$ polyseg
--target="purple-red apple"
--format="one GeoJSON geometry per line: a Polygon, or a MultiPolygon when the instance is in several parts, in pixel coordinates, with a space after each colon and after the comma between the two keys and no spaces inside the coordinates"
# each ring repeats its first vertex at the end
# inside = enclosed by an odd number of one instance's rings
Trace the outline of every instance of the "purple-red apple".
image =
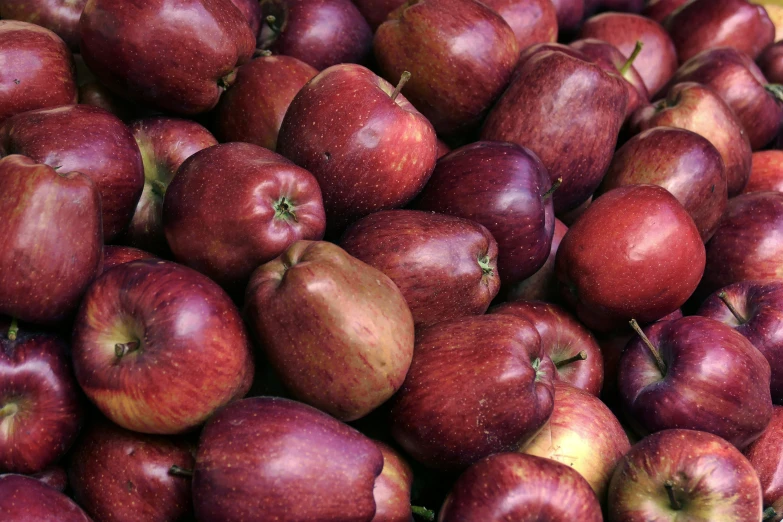
{"type": "Polygon", "coordinates": [[[576,30],[581,24],[584,17],[585,9],[585,0],[552,0],[556,10],[559,32],[576,30]]]}
{"type": "Polygon", "coordinates": [[[134,261],[148,259],[157,259],[156,255],[131,247],[110,245],[104,246],[104,256],[102,273],[116,266],[134,261]]]}
{"type": "Polygon", "coordinates": [[[742,192],[744,193],[772,191],[783,192],[783,151],[777,150],[767,150],[753,153],[752,160],[751,174],[747,184],[742,192]]]}
{"type": "Polygon", "coordinates": [[[759,57],[757,62],[765,77],[770,83],[779,84],[783,83],[783,42],[778,42],[767,47],[759,57]]]}
{"type": "Polygon", "coordinates": [[[79,44],[78,22],[87,0],[8,0],[0,4],[0,18],[7,20],[17,20],[32,23],[46,28],[58,35],[72,50],[77,51],[79,44]]]}
{"type": "Polygon", "coordinates": [[[60,465],[54,465],[30,476],[40,481],[58,491],[62,493],[68,488],[68,479],[66,469],[60,465]]]}
{"type": "Polygon", "coordinates": [[[764,506],[774,509],[775,514],[764,518],[764,522],[780,522],[783,516],[783,407],[775,406],[770,424],[761,436],[745,450],[745,454],[758,475],[761,484],[764,506]]]}
{"type": "Polygon", "coordinates": [[[674,12],[681,7],[692,0],[648,0],[642,12],[644,16],[653,20],[661,24],[665,24],[666,19],[674,12]]]}
{"type": "Polygon", "coordinates": [[[483,4],[488,6],[502,17],[513,31],[517,40],[517,46],[520,52],[535,44],[546,42],[556,42],[558,34],[557,12],[551,0],[480,0],[483,4]]]}
{"type": "Polygon", "coordinates": [[[413,471],[400,454],[389,446],[379,441],[375,441],[383,456],[384,463],[382,472],[376,479],[373,493],[376,506],[376,512],[371,522],[411,522],[412,518],[411,499],[411,490],[413,479],[413,471]]]}
{"type": "Polygon", "coordinates": [[[261,4],[258,0],[231,0],[232,2],[240,11],[245,17],[253,35],[258,36],[261,28],[263,17],[263,11],[261,4]]]}
{"type": "Polygon", "coordinates": [[[0,475],[0,505],[2,509],[3,522],[93,522],[76,503],[62,493],[38,480],[27,476],[11,474],[0,475]]]}
{"type": "Polygon", "coordinates": [[[384,22],[385,22],[391,13],[405,3],[407,0],[353,0],[353,2],[369,24],[373,32],[384,22]]]}
{"type": "Polygon", "coordinates": [[[543,266],[530,277],[510,286],[507,295],[508,299],[513,301],[517,300],[557,302],[561,299],[555,275],[555,264],[556,254],[560,244],[568,229],[560,220],[556,218],[550,252],[543,266]]]}

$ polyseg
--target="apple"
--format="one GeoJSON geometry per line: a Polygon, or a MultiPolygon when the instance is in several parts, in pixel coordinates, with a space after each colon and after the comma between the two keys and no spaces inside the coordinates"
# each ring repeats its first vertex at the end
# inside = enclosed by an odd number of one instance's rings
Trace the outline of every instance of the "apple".
{"type": "Polygon", "coordinates": [[[142,522],[177,521],[192,513],[191,487],[190,480],[195,461],[189,443],[184,439],[142,434],[127,431],[104,420],[98,420],[87,428],[70,454],[68,473],[75,500],[96,520],[109,520],[117,522],[142,522]]]}
{"type": "Polygon", "coordinates": [[[689,130],[667,127],[654,127],[635,136],[617,150],[598,191],[599,195],[621,186],[644,184],[653,184],[663,187],[675,196],[689,214],[698,228],[701,238],[705,242],[713,235],[727,206],[727,185],[724,165],[720,152],[705,138],[689,130]]]}
{"type": "Polygon", "coordinates": [[[413,481],[413,472],[411,468],[398,452],[383,442],[374,441],[383,456],[384,463],[382,472],[376,479],[373,492],[376,508],[375,514],[371,522],[408,522],[412,521],[411,496],[411,489],[413,481]]]}
{"type": "Polygon", "coordinates": [[[272,150],[276,149],[279,130],[287,110],[292,100],[307,82],[318,74],[317,70],[296,58],[288,56],[261,56],[244,65],[238,69],[236,79],[231,89],[224,94],[215,110],[215,133],[222,142],[238,141],[255,144],[272,150]]]}
{"type": "Polygon", "coordinates": [[[678,9],[692,0],[648,0],[642,12],[643,16],[651,19],[661,24],[665,24],[667,18],[678,9]]]}
{"type": "Polygon", "coordinates": [[[683,305],[696,288],[704,272],[705,248],[695,224],[687,212],[671,193],[656,185],[632,185],[611,190],[594,201],[568,231],[560,245],[556,260],[556,274],[564,298],[587,327],[604,333],[623,326],[633,317],[644,323],[657,320],[683,305]]]}
{"type": "Polygon", "coordinates": [[[384,22],[393,11],[405,3],[406,0],[353,0],[354,4],[369,24],[373,32],[384,22]]]}
{"type": "Polygon", "coordinates": [[[79,506],[62,493],[38,480],[27,476],[12,474],[0,475],[0,503],[3,507],[3,521],[8,522],[92,522],[79,506]]]}
{"type": "Polygon", "coordinates": [[[585,0],[552,0],[556,10],[558,25],[561,32],[566,31],[573,31],[579,27],[584,17],[585,5],[585,0]]]}
{"type": "Polygon", "coordinates": [[[340,246],[349,254],[386,274],[398,287],[409,307],[417,328],[429,326],[435,323],[464,316],[484,314],[501,286],[497,265],[498,245],[485,226],[469,220],[442,214],[412,210],[390,210],[375,213],[363,218],[350,227],[340,241],[340,246]]]}
{"type": "Polygon", "coordinates": [[[138,118],[138,113],[142,112],[142,108],[135,106],[126,100],[118,96],[97,81],[93,80],[84,83],[80,83],[78,87],[78,104],[94,106],[113,114],[124,122],[129,123],[138,118]]]}
{"type": "Polygon", "coordinates": [[[750,0],[752,3],[762,5],[775,28],[775,42],[783,41],[783,5],[777,0],[750,0]]]}
{"type": "Polygon", "coordinates": [[[755,470],[760,480],[761,484],[764,505],[769,507],[765,512],[764,521],[779,522],[783,516],[783,463],[781,459],[783,455],[783,407],[775,405],[772,419],[769,425],[762,435],[743,452],[755,470]],[[769,508],[773,508],[774,514],[769,513],[769,508]]]}
{"type": "Polygon", "coordinates": [[[552,360],[556,369],[555,376],[556,380],[565,382],[588,393],[597,396],[601,390],[603,382],[603,362],[600,348],[592,334],[565,310],[554,304],[534,301],[530,302],[519,301],[502,304],[491,309],[490,313],[512,315],[529,321],[537,330],[541,338],[543,352],[552,360]]]}
{"type": "MultiPolygon", "coordinates": [[[[586,58],[582,59],[557,51],[539,51],[519,66],[509,87],[491,111],[481,132],[481,140],[508,141],[528,148],[539,157],[554,182],[562,177],[562,183],[553,194],[554,210],[558,215],[577,207],[587,199],[597,187],[609,164],[626,111],[628,96],[625,81],[618,76],[608,74],[586,58]]],[[[570,53],[579,53],[571,48],[570,53]]]]}
{"type": "Polygon", "coordinates": [[[230,0],[151,0],[143,2],[118,2],[114,0],[88,0],[80,20],[80,51],[86,64],[99,80],[113,91],[130,100],[147,104],[157,109],[188,115],[204,112],[215,106],[221,94],[234,80],[237,66],[249,60],[255,49],[255,37],[244,15],[230,0]]]}
{"type": "Polygon", "coordinates": [[[783,43],[778,42],[765,49],[758,59],[758,65],[762,71],[764,76],[770,83],[775,84],[783,83],[783,43]]]}
{"type": "Polygon", "coordinates": [[[517,40],[517,46],[520,52],[537,43],[557,41],[558,29],[557,11],[551,0],[480,0],[483,4],[489,7],[501,16],[513,31],[517,40]]]}
{"type": "Polygon", "coordinates": [[[560,297],[555,274],[555,264],[556,254],[560,244],[568,229],[560,220],[556,218],[550,252],[543,266],[531,276],[509,287],[507,296],[510,301],[540,301],[555,302],[559,301],[560,297]]]}
{"type": "Polygon", "coordinates": [[[260,32],[263,16],[263,12],[261,4],[258,0],[231,0],[234,5],[239,9],[246,19],[253,35],[257,36],[260,32]]]}
{"type": "Polygon", "coordinates": [[[591,14],[596,11],[628,12],[635,13],[641,12],[645,4],[645,0],[585,0],[586,10],[591,14]]]}
{"type": "Polygon", "coordinates": [[[772,191],[783,192],[783,151],[777,150],[767,150],[753,153],[752,162],[751,174],[747,184],[742,192],[744,193],[772,191]]]}
{"type": "Polygon", "coordinates": [[[151,259],[158,259],[154,255],[144,251],[130,247],[111,245],[104,246],[103,268],[102,273],[116,266],[138,260],[151,259]]]}
{"type": "Polygon", "coordinates": [[[666,522],[693,520],[732,522],[745,522],[762,520],[762,498],[760,485],[752,466],[742,454],[724,440],[712,434],[691,430],[677,429],[664,431],[651,435],[635,445],[618,465],[611,479],[608,501],[608,522],[647,522],[651,520],[666,522]]]}
{"type": "Polygon", "coordinates": [[[261,513],[268,520],[338,520],[346,522],[371,521],[376,509],[373,493],[374,485],[384,466],[383,455],[374,442],[352,428],[313,408],[290,400],[270,397],[255,397],[233,403],[216,414],[201,433],[192,485],[196,517],[199,522],[238,522],[255,518],[261,513]]]}
{"type": "MultiPolygon", "coordinates": [[[[3,72],[0,81],[0,124],[13,115],[32,110],[76,103],[77,93],[73,61],[71,54],[64,42],[52,31],[30,23],[10,20],[0,20],[0,60],[3,64],[3,72]]],[[[10,7],[10,2],[3,2],[2,11],[10,7]]]]}
{"type": "Polygon", "coordinates": [[[92,179],[100,192],[102,208],[103,234],[106,243],[115,238],[128,226],[144,186],[144,171],[142,157],[130,131],[117,117],[100,108],[84,105],[71,105],[52,109],[42,109],[17,115],[5,121],[0,127],[0,155],[21,154],[63,172],[77,171],[92,179]]]}
{"type": "Polygon", "coordinates": [[[168,255],[169,249],[163,229],[163,199],[169,184],[183,162],[198,151],[217,144],[216,139],[207,129],[193,121],[178,118],[162,117],[153,117],[135,121],[130,128],[141,154],[144,170],[144,187],[125,236],[125,241],[134,246],[161,255],[168,255]]]}
{"type": "Polygon", "coordinates": [[[404,383],[392,404],[391,415],[391,434],[409,455],[429,467],[442,470],[460,470],[493,453],[513,450],[536,434],[552,413],[554,398],[553,385],[555,366],[543,350],[540,336],[532,324],[522,318],[501,314],[493,314],[477,317],[468,317],[442,322],[420,331],[417,335],[413,361],[404,383]]]}
{"type": "Polygon", "coordinates": [[[336,235],[350,223],[372,212],[404,206],[425,186],[435,164],[437,148],[435,131],[430,123],[400,92],[399,86],[404,84],[404,77],[397,89],[364,67],[345,63],[328,68],[311,80],[294,98],[284,118],[278,138],[278,152],[313,174],[321,187],[329,232],[336,235]],[[335,124],[335,114],[341,114],[339,126],[335,124]]]}
{"type": "Polygon", "coordinates": [[[187,431],[200,425],[216,410],[230,401],[244,396],[251,384],[254,368],[249,341],[239,313],[229,297],[212,281],[195,271],[168,261],[144,260],[118,266],[102,275],[91,285],[83,299],[73,330],[72,356],[76,377],[85,394],[110,420],[127,429],[150,434],[173,434],[187,431]]]}
{"type": "Polygon", "coordinates": [[[500,453],[486,458],[473,465],[460,476],[442,506],[438,522],[503,522],[509,520],[517,522],[536,522],[540,520],[555,522],[579,521],[584,522],[599,522],[603,520],[599,503],[589,485],[577,472],[558,462],[539,457],[514,453],[500,453]]]}
{"type": "Polygon", "coordinates": [[[54,465],[30,476],[42,482],[48,486],[62,493],[68,488],[68,480],[67,473],[63,467],[59,465],[54,465]]]}
{"type": "Polygon", "coordinates": [[[431,178],[414,204],[417,209],[453,215],[478,222],[487,228],[499,245],[498,269],[501,280],[506,285],[526,279],[542,267],[549,253],[554,226],[554,218],[550,180],[546,169],[533,151],[508,143],[479,141],[457,149],[438,161],[431,178]]]}
{"type": "Polygon", "coordinates": [[[17,20],[32,23],[46,28],[58,35],[73,51],[78,50],[79,40],[78,22],[87,0],[27,0],[23,1],[8,1],[0,4],[0,18],[7,20],[17,20]]]}
{"type": "Polygon", "coordinates": [[[404,4],[390,15],[388,20],[379,26],[374,36],[373,47],[380,71],[387,80],[394,82],[407,70],[412,77],[402,90],[407,99],[426,116],[440,135],[454,137],[477,127],[495,100],[502,94],[510,79],[520,51],[513,31],[500,15],[484,4],[471,0],[416,0],[404,4]]]}
{"type": "Polygon", "coordinates": [[[0,238],[0,312],[23,321],[38,323],[54,323],[66,318],[78,306],[80,298],[94,277],[99,273],[102,256],[100,195],[94,183],[84,175],[64,169],[57,171],[21,155],[12,155],[0,159],[0,238]]]}

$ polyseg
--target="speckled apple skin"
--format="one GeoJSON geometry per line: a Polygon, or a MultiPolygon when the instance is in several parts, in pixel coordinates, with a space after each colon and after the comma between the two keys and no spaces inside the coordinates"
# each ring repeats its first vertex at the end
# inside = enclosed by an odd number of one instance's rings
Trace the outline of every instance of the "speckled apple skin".
{"type": "Polygon", "coordinates": [[[0,475],[0,504],[3,508],[3,520],[7,522],[93,522],[80,507],[65,495],[34,478],[12,474],[0,475]]]}
{"type": "Polygon", "coordinates": [[[753,153],[751,174],[747,184],[743,190],[744,193],[772,191],[783,192],[783,151],[779,150],[766,150],[753,153]]]}
{"type": "Polygon", "coordinates": [[[58,35],[74,52],[78,52],[79,42],[78,22],[87,0],[9,0],[0,4],[0,18],[7,20],[18,20],[44,27],[58,35]]]}
{"type": "Polygon", "coordinates": [[[775,406],[770,424],[761,436],[743,452],[755,470],[760,480],[763,494],[764,507],[773,507],[777,513],[770,522],[780,522],[783,518],[783,459],[783,411],[783,407],[775,406]]]}
{"type": "Polygon", "coordinates": [[[376,507],[376,513],[371,522],[412,522],[411,497],[411,489],[413,481],[413,470],[398,452],[383,442],[375,441],[383,456],[384,462],[382,473],[377,477],[373,491],[376,507]]]}

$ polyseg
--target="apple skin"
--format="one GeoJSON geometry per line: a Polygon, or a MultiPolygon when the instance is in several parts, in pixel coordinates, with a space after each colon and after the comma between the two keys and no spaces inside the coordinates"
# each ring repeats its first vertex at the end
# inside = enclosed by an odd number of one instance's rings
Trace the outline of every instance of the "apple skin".
{"type": "Polygon", "coordinates": [[[749,180],[742,193],[773,191],[783,192],[783,151],[777,150],[767,150],[753,153],[751,173],[749,180]]]}
{"type": "Polygon", "coordinates": [[[400,6],[376,31],[373,43],[375,56],[383,76],[395,84],[404,71],[410,71],[411,77],[402,91],[409,101],[426,116],[440,135],[451,137],[470,131],[477,127],[486,113],[507,86],[519,56],[520,51],[513,31],[500,15],[484,4],[470,0],[420,0],[400,6]]]}
{"type": "Polygon", "coordinates": [[[257,518],[261,512],[268,520],[338,520],[346,522],[370,522],[376,509],[373,493],[374,484],[384,465],[383,455],[374,442],[352,428],[313,408],[290,400],[268,397],[254,397],[233,403],[216,414],[208,423],[201,434],[192,486],[196,517],[201,522],[237,522],[257,518]]]}
{"type": "Polygon", "coordinates": [[[777,84],[783,83],[783,42],[777,42],[765,49],[758,59],[758,64],[764,76],[770,83],[777,84]]]}
{"type": "Polygon", "coordinates": [[[705,244],[715,232],[728,202],[725,169],[721,155],[707,139],[696,133],[683,129],[664,127],[654,127],[635,136],[617,150],[597,194],[602,194],[620,186],[640,184],[654,184],[666,189],[676,197],[694,221],[705,244]]]}
{"type": "Polygon", "coordinates": [[[101,197],[104,241],[108,242],[115,238],[128,226],[144,186],[144,171],[142,157],[130,131],[117,117],[100,108],[84,105],[72,105],[50,109],[42,109],[17,115],[5,121],[0,128],[0,155],[21,154],[64,172],[74,171],[81,172],[95,182],[101,197]]]}
{"type": "Polygon", "coordinates": [[[759,480],[747,459],[735,448],[717,436],[704,432],[676,429],[653,434],[636,444],[617,466],[610,483],[607,522],[647,522],[651,520],[673,522],[681,520],[735,522],[761,521],[762,511],[762,498],[759,480]],[[665,485],[667,481],[671,482],[676,500],[682,504],[682,510],[672,509],[665,485]]]}
{"type": "Polygon", "coordinates": [[[783,453],[783,407],[775,406],[771,422],[762,435],[743,452],[755,470],[760,480],[763,495],[764,507],[773,507],[778,515],[771,518],[768,522],[780,522],[783,517],[783,466],[781,460],[783,453]]]}
{"type": "Polygon", "coordinates": [[[508,141],[530,149],[540,158],[552,181],[562,178],[562,183],[553,195],[554,209],[558,215],[577,207],[587,199],[597,187],[609,164],[627,108],[628,92],[624,80],[618,76],[608,74],[597,65],[558,51],[543,51],[535,54],[518,68],[510,85],[490,113],[481,132],[481,140],[508,141]]]}
{"type": "Polygon", "coordinates": [[[3,63],[3,74],[0,80],[0,124],[13,115],[32,110],[76,103],[77,97],[77,90],[73,60],[70,52],[64,42],[50,30],[30,23],[8,20],[0,20],[0,59],[3,63]]]}
{"type": "Polygon", "coordinates": [[[666,189],[653,185],[633,185],[618,188],[608,192],[594,201],[568,231],[560,245],[556,259],[556,273],[563,297],[587,327],[603,333],[625,326],[632,317],[643,323],[655,321],[681,307],[695,290],[705,269],[705,248],[695,224],[680,203],[666,189]]]}
{"type": "Polygon", "coordinates": [[[429,178],[436,162],[437,140],[433,127],[402,94],[392,99],[393,86],[364,67],[351,64],[330,67],[311,80],[294,98],[284,118],[278,138],[278,152],[313,174],[322,189],[329,234],[339,233],[348,224],[372,212],[404,206],[421,190],[429,178]],[[343,114],[340,126],[334,126],[334,114],[343,114]]]}
{"type": "Polygon", "coordinates": [[[142,2],[117,2],[113,0],[88,0],[80,20],[80,51],[86,64],[102,83],[125,98],[162,110],[188,115],[204,112],[215,106],[221,94],[233,79],[235,68],[250,59],[255,49],[255,37],[244,15],[228,0],[153,0],[142,2]]]}
{"type": "Polygon", "coordinates": [[[391,13],[405,3],[405,0],[353,0],[354,4],[369,24],[374,33],[380,25],[385,22],[391,13]]]}
{"type": "Polygon", "coordinates": [[[557,12],[551,0],[481,0],[481,2],[499,14],[514,32],[517,42],[517,46],[520,52],[535,44],[545,42],[556,42],[558,34],[557,12]]]}
{"type": "Polygon", "coordinates": [[[247,22],[251,29],[252,34],[255,36],[259,34],[261,27],[263,16],[263,12],[261,4],[258,0],[231,0],[233,4],[237,7],[246,19],[247,22]]]}
{"type": "Polygon", "coordinates": [[[710,141],[720,153],[724,163],[729,198],[740,194],[747,182],[751,172],[752,149],[746,132],[730,107],[711,88],[692,82],[675,84],[669,91],[667,97],[639,110],[631,117],[630,128],[637,132],[663,126],[686,129],[701,135],[710,141]]]}
{"type": "Polygon", "coordinates": [[[564,309],[552,303],[516,301],[502,304],[491,309],[490,313],[512,315],[529,321],[537,330],[541,338],[543,352],[551,359],[556,368],[555,377],[556,381],[562,381],[596,396],[600,393],[603,383],[603,362],[600,348],[592,334],[564,309]],[[581,351],[585,353],[586,359],[563,364],[562,362],[580,354],[581,351]]]}
{"type": "Polygon", "coordinates": [[[417,328],[425,327],[442,321],[470,315],[482,315],[500,289],[500,280],[497,267],[498,245],[485,226],[466,219],[435,213],[412,210],[390,210],[374,213],[360,220],[350,227],[340,241],[340,245],[349,254],[386,274],[397,286],[408,304],[417,328]]]}
{"type": "Polygon", "coordinates": [[[135,121],[130,128],[142,157],[145,181],[143,190],[125,236],[125,241],[132,246],[164,256],[170,252],[163,229],[163,201],[166,189],[183,162],[198,151],[217,144],[215,137],[204,127],[193,121],[178,118],[162,117],[153,117],[135,121]]]}
{"type": "Polygon", "coordinates": [[[675,11],[692,0],[648,0],[642,12],[642,15],[655,21],[661,24],[665,24],[666,19],[675,11]]]}
{"type": "Polygon", "coordinates": [[[0,475],[0,503],[3,507],[3,518],[5,522],[93,522],[76,503],[62,493],[34,478],[13,474],[0,475]]]}
{"type": "Polygon", "coordinates": [[[585,0],[552,0],[553,5],[555,6],[559,30],[565,32],[576,30],[581,24],[584,17],[585,7],[585,0]]]}
{"type": "Polygon", "coordinates": [[[185,432],[201,424],[216,410],[230,401],[244,396],[250,387],[254,369],[250,344],[239,313],[229,297],[212,281],[195,271],[168,261],[144,260],[120,265],[102,275],[91,285],[83,299],[74,327],[72,349],[76,377],[85,394],[111,420],[122,427],[143,433],[173,434],[185,432]],[[125,354],[117,355],[117,345],[135,342],[139,344],[137,348],[126,346],[125,354]]]}
{"type": "Polygon", "coordinates": [[[509,287],[507,295],[508,300],[515,301],[536,301],[557,302],[561,299],[555,275],[555,264],[556,254],[560,244],[568,229],[559,219],[555,218],[554,232],[549,254],[543,266],[531,276],[509,287]]]}
{"type": "Polygon", "coordinates": [[[742,195],[731,199],[717,231],[707,245],[707,261],[703,279],[697,292],[697,296],[704,297],[721,288],[733,283],[748,280],[780,279],[783,268],[783,242],[779,233],[783,228],[783,194],[776,192],[758,192],[742,195]]]}
{"type": "Polygon", "coordinates": [[[630,449],[631,445],[623,428],[612,412],[594,395],[574,387],[565,382],[555,382],[555,401],[552,415],[544,427],[529,444],[520,447],[518,451],[525,454],[551,459],[561,463],[576,471],[588,482],[600,501],[605,502],[609,482],[616,465],[630,449]]]}
{"type": "Polygon", "coordinates": [[[66,469],[60,465],[54,465],[30,476],[40,481],[50,487],[62,493],[68,488],[68,479],[66,469]]]}
{"type": "Polygon", "coordinates": [[[108,245],[104,247],[104,256],[102,273],[116,266],[138,260],[153,259],[157,259],[156,255],[131,247],[108,245]]]}
{"type": "Polygon", "coordinates": [[[655,95],[664,87],[675,72],[678,66],[677,53],[672,40],[660,24],[640,15],[629,13],[605,13],[590,18],[583,24],[579,38],[593,38],[605,41],[616,47],[625,57],[629,57],[633,52],[637,42],[641,42],[643,47],[633,65],[643,79],[650,95],[655,95]]]}
{"type": "Polygon", "coordinates": [[[116,522],[155,522],[178,521],[192,513],[191,487],[190,478],[170,472],[172,466],[192,471],[195,461],[189,442],[184,439],[134,433],[118,427],[104,420],[98,420],[87,428],[70,454],[68,474],[75,500],[88,513],[97,520],[110,520],[116,522]]]}
{"type": "Polygon", "coordinates": [[[555,368],[550,358],[543,352],[540,336],[532,324],[518,317],[500,314],[468,317],[440,323],[418,332],[413,361],[404,383],[392,404],[391,417],[391,434],[407,453],[423,464],[439,470],[460,470],[493,453],[514,450],[524,441],[533,437],[548,419],[553,409],[555,368]]]}
{"type": "Polygon", "coordinates": [[[100,195],[94,183],[84,175],[64,169],[60,172],[20,155],[11,155],[0,160],[0,241],[4,248],[0,249],[0,313],[33,323],[54,323],[66,318],[78,306],[80,298],[100,269],[103,244],[101,237],[100,195]]]}
{"type": "Polygon", "coordinates": [[[732,47],[748,55],[754,61],[766,47],[774,42],[775,34],[775,27],[764,8],[744,0],[724,0],[717,2],[710,0],[696,0],[688,3],[667,19],[665,25],[676,47],[680,63],[684,63],[704,50],[719,47],[732,47]]]}
{"type": "Polygon", "coordinates": [[[438,522],[502,522],[510,520],[517,522],[536,522],[543,520],[550,522],[568,522],[573,521],[602,522],[601,508],[590,486],[577,472],[558,462],[543,458],[515,453],[500,453],[488,457],[476,463],[463,473],[454,485],[440,511],[438,522]]]}
{"type": "Polygon", "coordinates": [[[229,143],[213,146],[198,152],[183,163],[167,189],[162,212],[164,232],[169,246],[177,260],[205,274],[232,293],[243,290],[254,270],[259,266],[278,257],[294,242],[301,239],[319,240],[323,237],[326,221],[320,189],[316,180],[310,173],[277,154],[259,146],[245,143],[229,143]]]}
{"type": "Polygon", "coordinates": [[[129,123],[137,119],[138,115],[142,108],[133,105],[129,102],[113,93],[97,81],[93,80],[84,83],[80,83],[78,89],[78,103],[84,105],[89,105],[100,108],[115,115],[125,123],[129,123]]]}
{"type": "Polygon", "coordinates": [[[65,342],[55,335],[31,331],[24,327],[20,328],[14,341],[8,338],[8,324],[0,327],[0,409],[14,407],[14,411],[0,413],[0,472],[31,474],[39,472],[54,463],[70,449],[81,427],[83,416],[83,407],[80,393],[72,371],[68,348],[65,342]]]}
{"type": "Polygon", "coordinates": [[[529,277],[542,267],[550,251],[554,227],[554,216],[552,198],[545,195],[551,186],[546,168],[532,151],[510,143],[480,141],[461,147],[439,160],[429,181],[413,206],[418,209],[453,215],[478,222],[487,228],[499,245],[498,269],[502,284],[511,284],[529,277]]]}
{"type": "Polygon", "coordinates": [[[78,51],[79,41],[78,22],[87,0],[33,0],[13,1],[3,2],[0,6],[0,18],[7,20],[17,20],[45,27],[59,36],[68,46],[71,50],[78,51]]]}
{"type": "Polygon", "coordinates": [[[238,69],[236,80],[230,89],[224,94],[215,110],[214,132],[222,142],[238,141],[255,144],[274,151],[277,146],[278,134],[285,115],[294,97],[318,72],[315,68],[293,57],[287,56],[261,56],[244,65],[238,69]]]}
{"type": "Polygon", "coordinates": [[[646,335],[659,352],[665,366],[665,373],[657,366],[650,350],[638,336],[632,338],[622,354],[619,367],[618,384],[623,410],[627,413],[633,429],[640,434],[675,428],[692,429],[713,433],[742,449],[759,437],[769,422],[772,414],[772,405],[769,386],[770,378],[770,366],[763,354],[733,328],[715,320],[697,315],[674,320],[658,322],[645,328],[646,335]],[[729,378],[723,377],[726,368],[736,368],[729,378]]]}
{"type": "Polygon", "coordinates": [[[773,402],[783,405],[783,281],[758,282],[750,281],[742,281],[723,288],[708,298],[699,309],[697,314],[719,321],[732,327],[748,339],[765,357],[769,363],[772,371],[771,380],[771,393],[773,402]],[[721,292],[739,313],[743,320],[736,318],[719,296],[721,292]]]}
{"type": "Polygon", "coordinates": [[[383,455],[384,463],[382,473],[376,479],[373,492],[376,508],[376,512],[371,522],[412,522],[411,497],[411,489],[413,481],[413,472],[411,468],[399,453],[383,442],[374,441],[383,455]]]}

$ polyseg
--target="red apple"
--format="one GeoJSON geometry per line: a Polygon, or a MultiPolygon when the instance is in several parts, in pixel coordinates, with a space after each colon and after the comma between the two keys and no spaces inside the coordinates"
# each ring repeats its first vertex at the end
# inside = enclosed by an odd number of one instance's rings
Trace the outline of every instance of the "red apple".
{"type": "Polygon", "coordinates": [[[517,40],[517,46],[520,52],[535,44],[546,42],[557,42],[558,30],[557,12],[551,0],[480,0],[483,4],[488,6],[502,17],[513,31],[517,40]]]}
{"type": "Polygon", "coordinates": [[[116,266],[138,260],[151,259],[158,259],[154,255],[144,251],[130,247],[120,246],[108,245],[104,247],[104,254],[103,269],[102,273],[116,266]]]}
{"type": "Polygon", "coordinates": [[[777,42],[765,49],[758,59],[758,64],[764,76],[770,83],[777,84],[783,83],[783,42],[777,42]]]}
{"type": "Polygon", "coordinates": [[[554,233],[549,254],[543,266],[535,273],[531,276],[515,284],[510,286],[507,296],[509,300],[540,301],[555,302],[559,301],[560,296],[555,275],[555,264],[556,254],[560,244],[568,229],[559,219],[555,219],[554,233]]]}
{"type": "Polygon", "coordinates": [[[59,465],[54,465],[30,476],[40,481],[54,489],[62,493],[68,488],[68,480],[67,473],[63,467],[59,465]]]}
{"type": "Polygon", "coordinates": [[[406,0],[353,0],[353,2],[369,24],[373,32],[385,21],[393,11],[405,3],[406,0]]]}
{"type": "Polygon", "coordinates": [[[66,496],[55,489],[34,478],[12,474],[0,475],[0,503],[3,507],[3,521],[9,522],[92,522],[79,506],[66,496]]]}
{"type": "Polygon", "coordinates": [[[577,29],[581,24],[584,17],[585,5],[585,0],[552,0],[556,10],[558,23],[560,31],[571,31],[577,29]]]}
{"type": "Polygon", "coordinates": [[[747,184],[742,192],[744,193],[772,191],[783,192],[783,151],[777,150],[767,150],[753,153],[752,162],[751,174],[747,184]]]}
{"type": "Polygon", "coordinates": [[[383,470],[376,480],[373,492],[376,508],[376,512],[371,522],[411,522],[412,518],[411,499],[411,490],[413,479],[413,471],[398,452],[382,442],[375,441],[383,456],[384,461],[383,470]]]}
{"type": "Polygon", "coordinates": [[[84,105],[88,105],[100,108],[116,116],[124,122],[129,123],[136,119],[144,109],[125,100],[110,91],[96,80],[78,84],[78,103],[84,105]]]}
{"type": "Polygon", "coordinates": [[[644,16],[653,20],[661,24],[665,24],[666,19],[674,12],[681,7],[692,0],[648,0],[642,12],[644,16]]]}
{"type": "Polygon", "coordinates": [[[257,36],[260,31],[263,18],[263,12],[261,4],[258,0],[231,0],[234,5],[239,9],[246,19],[253,35],[257,36]]]}
{"type": "Polygon", "coordinates": [[[771,422],[759,439],[746,449],[744,453],[755,470],[760,480],[763,496],[764,505],[774,510],[775,514],[769,517],[765,516],[764,521],[771,522],[779,522],[783,516],[783,463],[781,459],[783,455],[783,407],[775,406],[771,422]]]}
{"type": "Polygon", "coordinates": [[[78,22],[87,0],[29,0],[19,1],[9,0],[0,4],[0,18],[8,20],[17,20],[32,23],[47,28],[55,33],[74,51],[78,50],[79,40],[78,22]]]}

